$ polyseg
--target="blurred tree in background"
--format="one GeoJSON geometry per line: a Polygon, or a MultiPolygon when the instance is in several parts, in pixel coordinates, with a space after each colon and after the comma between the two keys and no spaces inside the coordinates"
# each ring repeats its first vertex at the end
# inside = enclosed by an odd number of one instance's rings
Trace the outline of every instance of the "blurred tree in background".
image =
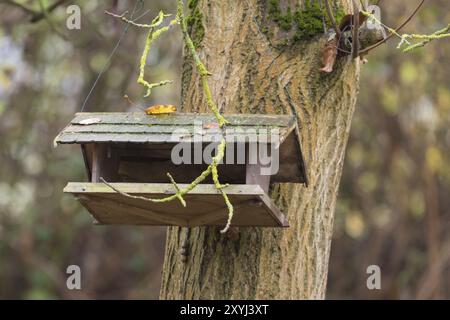
{"type": "MultiPolygon", "coordinates": [[[[104,14],[104,9],[120,13],[133,10],[134,0],[76,1],[82,10],[81,30],[66,30],[66,2],[52,11],[47,19],[30,22],[34,12],[41,12],[39,1],[15,0],[28,9],[0,0],[0,206],[0,298],[158,298],[164,246],[165,229],[152,227],[95,227],[86,211],[71,196],[61,193],[66,181],[85,181],[84,163],[77,147],[53,148],[53,138],[80,109],[87,94],[124,28],[122,23],[104,14]],[[82,268],[82,291],[66,290],[66,267],[73,263],[82,268]]],[[[394,48],[398,43],[394,40],[370,54],[368,64],[363,67],[360,98],[353,123],[339,199],[329,273],[329,298],[450,298],[450,234],[445,232],[450,226],[450,130],[450,69],[446,58],[450,57],[450,41],[434,42],[414,53],[404,54],[394,48]],[[382,273],[382,291],[369,291],[366,286],[366,267],[372,264],[380,265],[382,273]]],[[[143,100],[143,88],[136,84],[139,61],[146,33],[131,27],[94,91],[84,111],[126,111],[131,108],[123,98],[124,93],[143,106],[159,103],[179,104],[182,43],[179,32],[169,32],[153,47],[146,72],[152,82],[168,79],[176,80],[174,84],[154,90],[150,98],[143,100]]],[[[405,31],[429,33],[450,23],[450,2],[443,0],[431,1],[405,31]]],[[[412,10],[412,1],[382,1],[383,17],[388,25],[394,26],[412,10]]],[[[175,12],[175,1],[146,1],[135,16],[146,14],[138,22],[148,22],[160,9],[175,12]]],[[[43,0],[42,4],[47,7],[53,1],[43,0]]]]}
{"type": "MultiPolygon", "coordinates": [[[[328,298],[387,298],[391,299],[412,298],[450,298],[450,197],[450,70],[448,63],[450,52],[450,41],[437,42],[407,55],[396,49],[398,42],[395,38],[388,45],[378,49],[368,56],[369,63],[363,67],[360,94],[351,132],[340,190],[331,253],[328,298]],[[382,290],[369,291],[366,286],[366,267],[373,264],[381,266],[382,290]]],[[[408,33],[429,32],[446,26],[450,21],[450,3],[446,1],[427,1],[426,6],[404,31],[408,33]]],[[[388,25],[397,26],[413,9],[415,1],[382,1],[383,17],[388,25]]]]}

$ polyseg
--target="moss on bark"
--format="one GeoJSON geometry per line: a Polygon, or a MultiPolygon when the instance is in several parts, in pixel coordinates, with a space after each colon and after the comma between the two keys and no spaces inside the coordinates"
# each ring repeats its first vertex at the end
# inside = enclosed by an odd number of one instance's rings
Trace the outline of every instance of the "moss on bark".
{"type": "Polygon", "coordinates": [[[200,46],[205,34],[205,31],[203,23],[203,15],[198,5],[199,0],[189,0],[188,5],[189,10],[190,8],[190,14],[186,18],[186,22],[188,26],[188,30],[193,42],[196,47],[200,46]]]}
{"type": "MultiPolygon", "coordinates": [[[[315,35],[323,34],[324,30],[324,23],[327,28],[331,27],[331,22],[328,18],[323,7],[317,2],[310,3],[308,0],[303,7],[297,6],[294,13],[289,5],[283,10],[280,0],[269,0],[267,10],[267,20],[273,22],[282,30],[287,32],[294,30],[293,34],[288,41],[284,41],[285,44],[292,42],[304,41],[312,39],[315,35]]],[[[334,6],[334,15],[338,21],[345,15],[344,10],[340,7],[334,6]]],[[[265,26],[263,33],[270,34],[270,30],[265,26]]]]}

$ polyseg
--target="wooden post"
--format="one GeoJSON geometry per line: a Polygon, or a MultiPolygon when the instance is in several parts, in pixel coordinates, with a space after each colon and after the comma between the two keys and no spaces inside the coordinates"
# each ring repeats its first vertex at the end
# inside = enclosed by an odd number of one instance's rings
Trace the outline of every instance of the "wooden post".
{"type": "Polygon", "coordinates": [[[118,167],[119,161],[117,153],[110,145],[102,144],[96,144],[93,146],[92,163],[92,173],[91,182],[100,182],[100,177],[103,177],[106,181],[111,182],[118,182],[118,167]]]}
{"type": "Polygon", "coordinates": [[[271,175],[261,175],[261,171],[263,167],[261,164],[259,155],[258,154],[258,148],[248,147],[248,158],[246,166],[246,184],[255,184],[259,185],[266,194],[268,194],[269,184],[270,186],[270,181],[271,175]]]}

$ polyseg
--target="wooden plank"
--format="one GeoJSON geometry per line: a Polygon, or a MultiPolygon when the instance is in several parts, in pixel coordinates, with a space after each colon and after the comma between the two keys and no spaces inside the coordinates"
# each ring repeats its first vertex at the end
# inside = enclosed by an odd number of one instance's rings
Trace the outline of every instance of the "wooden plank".
{"type": "MultiPolygon", "coordinates": [[[[207,133],[197,136],[187,133],[183,135],[175,135],[171,133],[162,133],[164,132],[149,134],[151,133],[129,133],[125,132],[121,133],[93,132],[62,132],[55,141],[59,144],[72,144],[76,143],[80,144],[85,143],[107,143],[111,142],[118,143],[176,143],[180,142],[193,143],[200,140],[205,143],[215,142],[220,141],[221,135],[207,133]]],[[[238,141],[245,143],[253,142],[262,143],[271,143],[271,137],[262,133],[261,134],[251,135],[225,135],[225,137],[230,143],[238,141]]],[[[282,134],[280,138],[285,139],[285,138],[282,134]]]]}
{"type": "Polygon", "coordinates": [[[91,182],[100,182],[100,177],[103,177],[105,180],[115,182],[118,178],[118,158],[117,153],[113,151],[111,147],[107,145],[95,144],[93,148],[91,169],[92,167],[91,178],[91,182]]]}
{"type": "MultiPolygon", "coordinates": [[[[200,126],[196,127],[193,123],[189,125],[153,125],[131,124],[97,124],[88,126],[78,125],[70,125],[62,131],[62,137],[56,141],[67,139],[72,133],[75,137],[78,134],[124,134],[128,133],[135,134],[170,134],[175,137],[179,136],[178,141],[181,137],[188,136],[192,136],[196,134],[203,136],[210,136],[222,134],[220,130],[216,128],[203,128],[200,126]]],[[[287,135],[291,131],[289,127],[265,126],[237,126],[229,126],[225,131],[225,136],[230,139],[245,138],[249,140],[255,133],[261,140],[265,134],[270,137],[271,130],[278,129],[280,133],[280,138],[283,140],[287,135]]]]}
{"type": "MultiPolygon", "coordinates": [[[[190,193],[184,196],[188,207],[183,207],[177,200],[165,203],[155,203],[148,201],[126,197],[116,192],[103,183],[69,183],[63,191],[73,193],[88,210],[100,224],[137,225],[172,225],[187,226],[216,225],[221,226],[225,225],[227,218],[227,210],[222,196],[213,185],[200,185],[190,193]]],[[[241,226],[281,227],[287,227],[287,221],[258,185],[233,185],[225,188],[235,209],[232,225],[241,226]]],[[[172,185],[114,183],[115,187],[130,194],[154,198],[166,196],[175,190],[172,185]]]]}
{"type": "Polygon", "coordinates": [[[116,204],[112,205],[107,202],[101,201],[95,201],[95,198],[87,197],[78,200],[88,210],[95,220],[95,225],[106,225],[110,224],[115,225],[151,225],[155,226],[172,225],[173,221],[171,223],[158,220],[154,220],[153,222],[147,217],[142,214],[137,214],[135,209],[129,211],[128,215],[124,215],[123,212],[126,207],[122,205],[120,207],[116,204]]]}
{"type": "MultiPolygon", "coordinates": [[[[147,115],[143,112],[123,112],[101,113],[92,113],[77,113],[75,118],[70,122],[73,124],[80,124],[80,121],[95,118],[101,119],[99,123],[106,124],[150,124],[185,125],[190,125],[195,121],[201,121],[207,123],[216,123],[215,115],[209,114],[181,113],[175,113],[164,115],[147,115]]],[[[245,114],[225,114],[226,119],[230,122],[230,125],[250,125],[254,126],[261,125],[288,126],[292,123],[293,116],[287,115],[245,114]]]]}
{"type": "Polygon", "coordinates": [[[252,149],[254,148],[249,148],[248,153],[248,158],[246,164],[246,184],[256,184],[260,186],[265,193],[268,193],[270,183],[271,175],[263,175],[261,170],[264,168],[260,163],[260,159],[258,154],[258,150],[252,149]]]}
{"type": "Polygon", "coordinates": [[[87,174],[87,177],[89,181],[93,181],[91,180],[92,174],[91,166],[92,160],[92,153],[90,149],[91,149],[89,144],[80,144],[81,148],[84,162],[87,174]]]}
{"type": "Polygon", "coordinates": [[[307,186],[306,165],[304,160],[298,135],[299,134],[294,132],[299,130],[297,126],[293,132],[292,131],[281,145],[279,152],[279,161],[280,165],[278,174],[277,174],[275,179],[279,182],[288,182],[305,183],[307,186]]]}
{"type": "Polygon", "coordinates": [[[100,167],[103,161],[102,162],[103,154],[103,146],[99,145],[94,145],[92,156],[92,162],[91,166],[92,170],[91,175],[91,182],[100,182],[100,173],[101,169],[100,167]]]}
{"type": "Polygon", "coordinates": [[[260,197],[260,198],[263,204],[262,205],[267,207],[268,211],[277,222],[279,222],[282,227],[289,227],[289,223],[285,216],[283,214],[279,209],[273,202],[266,193],[260,197]]]}
{"type": "MultiPolygon", "coordinates": [[[[160,183],[156,184],[150,183],[110,183],[115,187],[126,193],[145,194],[143,193],[166,195],[175,193],[175,189],[173,185],[169,183],[160,183]]],[[[64,189],[63,192],[68,193],[117,193],[104,183],[69,182],[64,189]]],[[[257,185],[230,185],[225,189],[228,195],[263,195],[264,191],[257,185]]],[[[205,184],[198,184],[189,194],[215,194],[222,195],[213,185],[205,184]]],[[[179,184],[179,188],[185,188],[189,184],[179,184]]]]}
{"type": "MultiPolygon", "coordinates": [[[[163,125],[129,124],[98,124],[94,125],[87,126],[79,125],[71,125],[64,129],[64,133],[171,133],[177,128],[182,128],[188,132],[193,133],[194,131],[194,126],[183,126],[163,125]]],[[[209,131],[206,128],[205,131],[209,131]]]]}
{"type": "MultiPolygon", "coordinates": [[[[214,225],[222,221],[223,223],[224,217],[228,215],[228,208],[224,207],[220,210],[211,210],[196,217],[190,220],[190,225],[195,226],[214,225]]],[[[252,199],[242,201],[238,203],[233,202],[234,212],[238,212],[243,209],[250,207],[257,203],[261,203],[256,199],[252,198],[252,199]]]]}
{"type": "Polygon", "coordinates": [[[89,201],[91,201],[98,204],[101,209],[108,213],[105,220],[104,216],[100,216],[97,214],[98,210],[95,210],[95,214],[98,218],[97,220],[101,223],[107,223],[106,220],[112,211],[116,210],[120,213],[125,208],[129,207],[131,210],[126,211],[135,218],[136,216],[143,219],[143,221],[157,221],[162,224],[169,225],[187,225],[188,221],[187,219],[183,219],[169,215],[164,212],[159,212],[154,209],[150,210],[146,208],[139,205],[138,201],[133,201],[136,202],[132,204],[124,202],[120,197],[113,198],[109,198],[98,196],[90,196],[89,201]]]}

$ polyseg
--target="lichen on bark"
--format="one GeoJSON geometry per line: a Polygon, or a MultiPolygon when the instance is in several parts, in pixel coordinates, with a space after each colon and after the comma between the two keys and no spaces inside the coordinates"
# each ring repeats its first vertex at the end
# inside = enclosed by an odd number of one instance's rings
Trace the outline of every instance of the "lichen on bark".
{"type": "Polygon", "coordinates": [[[205,34],[205,30],[203,24],[203,15],[201,11],[198,6],[199,0],[188,0],[188,7],[190,11],[189,15],[187,15],[186,20],[187,25],[190,36],[193,42],[195,47],[200,47],[205,34]]]}

